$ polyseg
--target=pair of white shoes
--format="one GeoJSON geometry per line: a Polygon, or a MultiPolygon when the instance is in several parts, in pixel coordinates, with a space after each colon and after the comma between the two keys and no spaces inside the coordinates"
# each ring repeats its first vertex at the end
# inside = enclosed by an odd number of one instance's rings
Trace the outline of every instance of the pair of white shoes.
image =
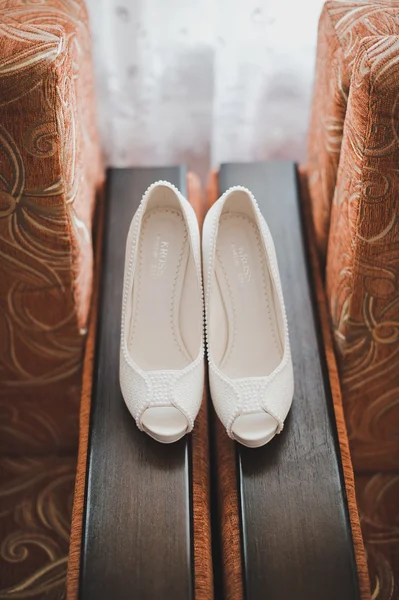
{"type": "Polygon", "coordinates": [[[231,187],[209,210],[203,226],[202,251],[205,297],[203,302],[201,267],[201,246],[198,224],[193,208],[174,186],[161,180],[148,188],[132,221],[127,241],[122,313],[120,366],[120,381],[123,397],[139,428],[160,442],[169,443],[176,441],[192,430],[203,398],[204,382],[204,342],[203,307],[205,303],[206,333],[211,394],[215,409],[229,436],[246,446],[257,447],[264,445],[281,432],[293,399],[293,373],[286,316],[274,245],[270,232],[252,194],[244,187],[231,187]]]}

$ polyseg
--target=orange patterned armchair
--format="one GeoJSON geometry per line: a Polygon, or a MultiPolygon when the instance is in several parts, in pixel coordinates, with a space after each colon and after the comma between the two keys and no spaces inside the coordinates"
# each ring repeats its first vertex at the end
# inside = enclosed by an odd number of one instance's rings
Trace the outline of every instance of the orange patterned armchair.
{"type": "Polygon", "coordinates": [[[94,87],[88,18],[83,1],[51,0],[43,3],[8,0],[0,3],[0,470],[0,598],[58,598],[65,578],[69,539],[69,524],[75,472],[82,357],[91,295],[93,267],[92,228],[96,193],[104,180],[94,115],[94,87]]]}
{"type": "Polygon", "coordinates": [[[399,165],[399,2],[375,2],[326,2],[320,20],[315,87],[310,128],[307,171],[315,232],[315,239],[324,267],[326,288],[338,362],[352,458],[356,476],[358,499],[376,598],[398,598],[398,582],[393,581],[399,570],[398,532],[399,456],[399,223],[398,219],[399,165]]]}

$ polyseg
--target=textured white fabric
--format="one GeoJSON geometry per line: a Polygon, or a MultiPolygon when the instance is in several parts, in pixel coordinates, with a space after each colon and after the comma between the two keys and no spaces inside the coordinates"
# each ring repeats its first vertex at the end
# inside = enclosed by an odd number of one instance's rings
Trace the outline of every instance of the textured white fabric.
{"type": "Polygon", "coordinates": [[[286,417],[291,407],[293,395],[293,376],[291,360],[287,360],[282,369],[274,373],[272,377],[232,379],[225,377],[221,371],[211,364],[209,374],[211,393],[213,403],[218,416],[225,427],[228,434],[232,438],[232,427],[236,418],[241,415],[259,412],[263,410],[275,418],[278,423],[277,434],[282,431],[286,417]]]}
{"type": "Polygon", "coordinates": [[[93,36],[100,124],[104,151],[109,165],[120,166],[186,163],[205,178],[210,163],[262,160],[269,158],[303,159],[314,67],[318,19],[324,0],[185,0],[87,0],[93,36]]]}
{"type": "Polygon", "coordinates": [[[238,416],[258,412],[263,410],[275,418],[278,423],[277,434],[282,431],[285,419],[291,406],[294,392],[294,378],[285,308],[274,243],[269,229],[251,193],[245,188],[238,186],[229,190],[218,200],[207,214],[203,229],[203,261],[208,352],[209,378],[212,399],[215,409],[229,436],[233,438],[232,427],[235,420],[238,416]],[[257,223],[263,239],[270,271],[277,294],[283,316],[284,350],[281,362],[273,372],[266,377],[253,377],[234,379],[227,377],[218,367],[213,360],[208,327],[210,321],[209,314],[212,291],[215,280],[214,276],[216,249],[219,222],[225,202],[229,199],[230,193],[240,191],[248,194],[253,204],[257,223]]]}
{"type": "Polygon", "coordinates": [[[132,359],[128,350],[128,323],[130,323],[132,307],[132,293],[140,232],[147,205],[153,191],[159,186],[165,186],[173,190],[182,210],[189,233],[188,237],[198,279],[198,289],[202,299],[202,284],[199,228],[195,213],[188,201],[180,193],[176,188],[167,182],[156,182],[147,190],[133,219],[129,230],[126,247],[122,315],[120,355],[120,383],[123,396],[129,410],[136,421],[138,427],[142,430],[141,417],[147,408],[159,406],[173,406],[180,409],[187,419],[189,425],[188,431],[192,430],[202,400],[204,384],[204,340],[202,336],[198,356],[188,366],[180,370],[169,370],[143,371],[132,359]]]}
{"type": "Polygon", "coordinates": [[[142,430],[141,417],[147,408],[159,406],[176,406],[186,417],[189,425],[188,432],[194,428],[194,422],[200,408],[203,394],[204,376],[204,359],[203,355],[187,368],[181,371],[160,371],[143,373],[137,366],[129,362],[121,354],[120,367],[120,379],[124,400],[138,427],[142,430]]]}

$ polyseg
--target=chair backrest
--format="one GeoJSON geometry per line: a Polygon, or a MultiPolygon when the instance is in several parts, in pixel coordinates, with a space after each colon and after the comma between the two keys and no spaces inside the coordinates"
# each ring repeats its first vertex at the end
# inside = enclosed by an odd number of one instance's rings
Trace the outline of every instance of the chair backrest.
{"type": "Polygon", "coordinates": [[[96,191],[103,177],[95,118],[93,72],[91,58],[91,43],[87,14],[83,1],[66,3],[61,0],[50,0],[43,4],[27,4],[12,0],[0,9],[0,57],[0,249],[0,403],[9,417],[1,439],[0,452],[35,453],[56,452],[76,447],[82,352],[91,294],[93,263],[91,233],[96,191]]]}
{"type": "Polygon", "coordinates": [[[399,467],[399,446],[397,442],[399,407],[397,400],[399,385],[399,300],[398,296],[399,232],[397,205],[399,194],[399,115],[397,103],[399,87],[399,3],[337,2],[326,2],[320,21],[316,78],[311,120],[307,169],[316,240],[325,269],[326,287],[341,378],[342,389],[354,469],[391,469],[399,467]]]}

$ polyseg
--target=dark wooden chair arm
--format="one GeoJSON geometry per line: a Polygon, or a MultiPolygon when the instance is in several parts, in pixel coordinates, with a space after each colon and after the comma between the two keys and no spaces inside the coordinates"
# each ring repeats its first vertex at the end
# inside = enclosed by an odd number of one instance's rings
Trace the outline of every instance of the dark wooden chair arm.
{"type": "Polygon", "coordinates": [[[235,185],[244,185],[254,193],[274,237],[287,310],[295,376],[295,394],[292,408],[281,435],[263,448],[254,450],[236,444],[237,481],[242,539],[243,596],[249,600],[271,599],[276,600],[353,600],[359,598],[354,550],[332,400],[314,295],[311,288],[307,255],[304,238],[295,165],[289,161],[251,164],[223,164],[219,173],[219,193],[235,185]]]}
{"type": "Polygon", "coordinates": [[[186,194],[186,172],[183,167],[150,169],[112,169],[109,173],[106,199],[101,287],[89,441],[80,580],[80,600],[118,600],[172,598],[190,600],[193,596],[193,561],[191,472],[191,437],[187,436],[177,443],[169,445],[159,444],[138,430],[124,403],[119,387],[119,352],[122,291],[126,238],[131,219],[147,187],[156,180],[169,180],[186,194]]]}

